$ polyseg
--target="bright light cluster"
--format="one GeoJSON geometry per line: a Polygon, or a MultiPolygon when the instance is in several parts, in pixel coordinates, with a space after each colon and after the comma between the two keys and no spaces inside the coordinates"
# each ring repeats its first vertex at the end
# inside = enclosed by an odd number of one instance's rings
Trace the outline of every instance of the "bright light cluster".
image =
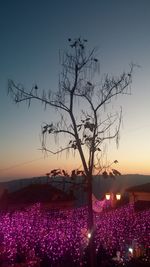
{"type": "MultiPolygon", "coordinates": [[[[28,266],[34,266],[31,263],[35,262],[46,257],[54,264],[66,257],[69,253],[70,257],[76,262],[81,262],[84,257],[85,251],[89,241],[89,238],[87,226],[87,208],[82,208],[66,210],[62,211],[58,210],[48,211],[42,211],[39,203],[24,211],[20,211],[3,213],[0,214],[0,262],[4,262],[13,263],[17,261],[20,256],[22,262],[29,262],[28,266]]],[[[102,245],[110,255],[113,255],[114,250],[119,250],[124,257],[129,247],[135,239],[144,248],[150,246],[150,210],[146,210],[141,212],[134,212],[133,206],[128,205],[119,209],[108,212],[97,214],[95,214],[95,222],[96,226],[95,235],[95,243],[97,250],[102,245]]]]}

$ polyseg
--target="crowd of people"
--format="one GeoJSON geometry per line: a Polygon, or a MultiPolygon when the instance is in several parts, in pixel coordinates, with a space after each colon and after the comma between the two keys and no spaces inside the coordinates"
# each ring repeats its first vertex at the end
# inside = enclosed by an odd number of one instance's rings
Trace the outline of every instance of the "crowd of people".
{"type": "MultiPolygon", "coordinates": [[[[89,235],[87,223],[88,217],[88,211],[87,207],[65,210],[57,210],[45,211],[41,209],[40,204],[37,204],[25,210],[10,212],[0,212],[0,266],[31,266],[35,267],[50,266],[58,267],[69,266],[89,266],[88,251],[89,235]]],[[[129,264],[134,263],[135,259],[142,259],[142,264],[147,264],[150,257],[150,209],[137,212],[136,213],[132,205],[129,204],[111,211],[99,213],[94,213],[95,228],[94,231],[94,243],[96,251],[97,262],[99,266],[118,266],[124,263],[129,264]]]]}

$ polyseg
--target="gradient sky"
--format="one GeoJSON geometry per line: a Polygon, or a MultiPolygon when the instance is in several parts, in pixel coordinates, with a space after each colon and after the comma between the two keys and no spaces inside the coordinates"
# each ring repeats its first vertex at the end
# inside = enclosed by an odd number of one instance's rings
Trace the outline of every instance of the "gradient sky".
{"type": "Polygon", "coordinates": [[[133,62],[142,66],[135,69],[132,87],[132,95],[121,98],[120,103],[123,107],[123,126],[121,129],[121,138],[118,151],[114,145],[110,146],[109,154],[110,160],[117,159],[119,162],[119,170],[123,173],[129,173],[150,174],[150,62],[150,0],[78,0],[74,1],[70,0],[49,0],[40,1],[30,0],[25,1],[21,0],[1,0],[0,11],[0,180],[22,177],[42,176],[52,168],[61,167],[71,168],[80,166],[78,159],[72,161],[71,157],[66,160],[65,156],[57,158],[51,155],[47,158],[44,158],[40,150],[40,128],[43,121],[50,122],[55,116],[53,111],[49,109],[45,112],[40,103],[34,103],[29,110],[25,104],[15,105],[7,94],[7,82],[8,78],[21,83],[27,88],[31,88],[36,82],[39,88],[57,90],[59,66],[58,54],[59,50],[66,48],[68,36],[72,38],[81,36],[88,39],[89,48],[98,47],[98,54],[100,59],[101,69],[101,73],[108,73],[116,75],[128,69],[130,63],[133,62]]]}

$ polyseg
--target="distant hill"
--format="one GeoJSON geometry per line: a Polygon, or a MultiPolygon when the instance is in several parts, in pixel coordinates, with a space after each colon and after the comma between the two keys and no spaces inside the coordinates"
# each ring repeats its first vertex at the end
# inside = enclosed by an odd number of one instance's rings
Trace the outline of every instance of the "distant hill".
{"type": "Polygon", "coordinates": [[[13,192],[25,187],[33,183],[46,183],[47,181],[47,177],[45,176],[41,177],[37,177],[27,178],[15,179],[13,180],[0,182],[0,186],[4,186],[3,187],[8,189],[9,192],[13,192]]]}
{"type": "MultiPolygon", "coordinates": [[[[101,176],[94,176],[93,183],[93,191],[97,198],[102,198],[105,193],[108,192],[117,192],[117,191],[122,193],[124,192],[126,188],[133,186],[142,184],[150,182],[150,175],[129,174],[127,175],[118,176],[114,179],[110,178],[105,179],[101,176]]],[[[0,186],[2,186],[7,189],[8,189],[9,192],[13,192],[25,187],[31,184],[43,184],[48,182],[48,178],[45,176],[41,177],[37,177],[21,179],[3,182],[0,183],[0,186]]],[[[50,180],[49,181],[51,185],[55,187],[64,191],[67,191],[69,186],[69,179],[67,179],[62,177],[58,177],[50,180]],[[66,183],[65,184],[65,179],[66,179],[66,183]]],[[[80,202],[84,202],[86,197],[86,193],[82,190],[77,190],[76,195],[77,199],[80,199],[80,202]]],[[[82,177],[78,177],[76,181],[77,182],[81,181],[82,177]]]]}

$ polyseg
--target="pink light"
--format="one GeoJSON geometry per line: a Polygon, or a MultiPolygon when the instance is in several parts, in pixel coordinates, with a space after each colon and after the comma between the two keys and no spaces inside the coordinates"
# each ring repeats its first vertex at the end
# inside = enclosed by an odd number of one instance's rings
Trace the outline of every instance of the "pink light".
{"type": "MultiPolygon", "coordinates": [[[[46,255],[51,264],[54,265],[61,261],[61,260],[68,252],[71,256],[72,260],[76,262],[78,267],[88,244],[88,224],[87,226],[88,211],[87,207],[67,210],[47,211],[42,211],[38,203],[25,211],[7,212],[0,212],[0,243],[1,245],[0,258],[3,258],[6,263],[14,264],[17,253],[26,261],[29,262],[38,261],[42,255],[46,255]]],[[[126,254],[126,248],[135,240],[142,247],[147,249],[150,245],[150,230],[149,226],[150,216],[150,209],[142,211],[136,213],[132,205],[127,205],[118,209],[107,212],[98,213],[94,213],[95,229],[95,245],[97,250],[102,245],[111,257],[113,251],[117,249],[124,257],[126,254]]]]}

